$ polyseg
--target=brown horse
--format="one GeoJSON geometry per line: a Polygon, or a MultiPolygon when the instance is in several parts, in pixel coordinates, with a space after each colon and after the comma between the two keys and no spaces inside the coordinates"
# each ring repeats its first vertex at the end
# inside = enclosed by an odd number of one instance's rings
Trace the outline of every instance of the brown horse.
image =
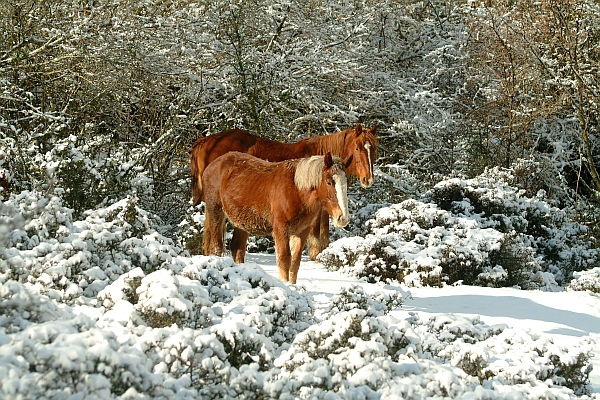
{"type": "MultiPolygon", "coordinates": [[[[349,129],[329,135],[306,138],[294,143],[284,143],[252,135],[244,130],[236,129],[227,130],[215,135],[200,138],[193,144],[191,152],[192,194],[194,206],[203,201],[204,192],[202,184],[202,176],[206,167],[219,156],[231,151],[247,153],[262,159],[275,162],[318,155],[324,155],[328,152],[343,159],[347,159],[353,154],[353,161],[345,172],[350,176],[358,177],[362,187],[370,187],[374,182],[374,163],[377,146],[376,136],[377,126],[373,127],[369,130],[364,130],[359,123],[354,129],[349,129]]],[[[315,224],[309,237],[309,257],[314,260],[320,251],[329,245],[329,216],[323,212],[320,219],[315,224]]],[[[234,240],[237,233],[234,230],[234,240]]]]}
{"type": "Polygon", "coordinates": [[[347,181],[345,170],[352,160],[352,156],[345,162],[329,153],[324,156],[317,156],[272,163],[241,152],[230,152],[218,158],[207,167],[202,177],[206,209],[204,229],[204,254],[222,255],[224,251],[224,237],[226,217],[233,223],[238,234],[231,244],[232,255],[237,262],[244,257],[248,235],[272,235],[275,242],[280,279],[296,284],[302,250],[312,227],[319,218],[323,209],[331,215],[335,226],[344,227],[349,222],[347,192],[347,181]]]}

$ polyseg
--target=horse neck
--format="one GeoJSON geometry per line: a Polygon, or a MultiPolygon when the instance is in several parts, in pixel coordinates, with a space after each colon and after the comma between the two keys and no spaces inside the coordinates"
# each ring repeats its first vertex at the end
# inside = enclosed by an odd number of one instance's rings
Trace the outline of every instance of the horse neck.
{"type": "Polygon", "coordinates": [[[320,173],[322,170],[322,163],[315,163],[313,158],[308,159],[306,158],[301,160],[292,160],[288,161],[287,170],[292,172],[295,187],[297,190],[298,196],[301,200],[304,209],[307,214],[311,214],[322,207],[321,201],[318,194],[320,187],[313,186],[315,185],[313,173],[319,172],[318,186],[322,185],[322,178],[320,173]],[[299,173],[298,168],[301,163],[302,165],[301,170],[299,173]],[[295,176],[298,172],[301,176],[295,176]]]}
{"type": "Polygon", "coordinates": [[[285,155],[285,159],[295,159],[302,158],[313,155],[305,142],[303,140],[293,143],[283,143],[279,150],[281,154],[285,155]]]}
{"type": "MultiPolygon", "coordinates": [[[[304,211],[303,214],[308,215],[312,215],[316,212],[322,208],[322,201],[318,198],[317,190],[305,189],[301,189],[303,190],[298,189],[298,194],[302,201],[303,207],[302,207],[304,211]]],[[[300,212],[297,216],[298,217],[300,216],[300,212]]]]}
{"type": "Polygon", "coordinates": [[[345,145],[345,136],[348,131],[342,131],[340,132],[323,136],[318,136],[313,139],[311,144],[313,145],[314,154],[319,154],[324,155],[329,151],[333,156],[344,157],[345,145]]]}

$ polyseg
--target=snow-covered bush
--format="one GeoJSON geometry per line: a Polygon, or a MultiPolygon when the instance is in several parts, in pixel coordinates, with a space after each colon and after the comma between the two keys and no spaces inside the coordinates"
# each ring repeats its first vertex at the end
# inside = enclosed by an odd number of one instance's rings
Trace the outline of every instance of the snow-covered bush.
{"type": "Polygon", "coordinates": [[[72,221],[58,201],[41,202],[38,210],[27,217],[40,227],[39,244],[24,229],[25,212],[7,221],[26,233],[2,239],[16,248],[28,246],[36,253],[11,252],[27,268],[33,264],[40,244],[52,246],[80,240],[89,253],[84,262],[102,284],[89,291],[90,281],[64,275],[76,288],[67,297],[63,292],[47,290],[39,280],[22,279],[5,272],[0,287],[0,396],[15,398],[45,397],[152,398],[194,397],[199,398],[359,398],[394,394],[411,399],[479,393],[490,399],[537,396],[570,398],[586,391],[589,349],[585,345],[564,349],[532,335],[520,335],[504,327],[488,327],[480,321],[451,315],[439,316],[423,324],[416,314],[406,320],[398,320],[388,314],[405,300],[398,293],[380,292],[369,294],[357,286],[344,289],[317,315],[310,294],[300,286],[284,284],[252,263],[235,265],[231,258],[197,256],[191,258],[176,252],[172,244],[160,244],[143,210],[129,205],[130,199],[88,215],[85,221],[72,221]],[[124,262],[137,253],[149,266],[124,262]],[[85,240],[81,226],[98,233],[85,240]],[[111,247],[114,260],[108,263],[105,246],[111,247]],[[114,246],[120,242],[128,243],[126,247],[114,246]],[[62,238],[56,232],[68,232],[62,238]],[[45,229],[56,224],[59,229],[45,229]],[[52,203],[54,208],[41,207],[52,203]]]}
{"type": "Polygon", "coordinates": [[[42,323],[59,319],[62,313],[58,305],[47,298],[34,291],[28,289],[22,284],[15,281],[9,281],[2,284],[0,292],[0,310],[2,310],[2,318],[1,325],[6,333],[22,332],[30,323],[42,323]]]}
{"type": "Polygon", "coordinates": [[[182,247],[186,249],[190,255],[198,255],[203,254],[203,240],[204,214],[204,203],[202,203],[197,207],[188,207],[185,217],[178,226],[178,234],[182,247]]]}
{"type": "Polygon", "coordinates": [[[490,227],[506,235],[513,235],[520,242],[516,248],[523,249],[530,247],[535,252],[529,256],[522,254],[522,260],[533,262],[538,258],[545,272],[551,272],[560,284],[571,278],[573,271],[579,271],[594,265],[599,257],[594,238],[587,235],[587,227],[571,220],[569,211],[552,206],[546,200],[545,193],[541,190],[532,197],[525,196],[525,190],[520,190],[507,184],[512,179],[511,171],[495,168],[487,171],[478,178],[464,181],[456,180],[444,181],[437,185],[426,195],[425,200],[431,200],[453,214],[475,219],[484,227],[490,227]]]}
{"type": "Polygon", "coordinates": [[[396,280],[412,285],[424,285],[439,286],[446,283],[453,283],[460,280],[468,284],[474,284],[490,252],[501,247],[502,234],[492,229],[481,229],[476,222],[469,219],[456,217],[432,204],[423,203],[415,200],[408,201],[378,210],[374,219],[367,222],[370,232],[365,238],[358,237],[342,239],[333,243],[319,255],[319,259],[330,269],[342,269],[347,272],[366,277],[369,281],[396,280]]]}
{"type": "Polygon", "coordinates": [[[600,266],[592,269],[585,271],[574,272],[574,279],[569,282],[567,289],[581,291],[588,290],[595,293],[600,293],[600,266]]]}
{"type": "Polygon", "coordinates": [[[269,392],[272,398],[366,398],[379,396],[408,399],[432,398],[437,396],[456,398],[466,395],[492,399],[509,398],[551,398],[570,397],[571,393],[586,394],[590,366],[587,358],[591,347],[588,342],[576,349],[562,348],[534,334],[515,331],[503,325],[489,326],[479,320],[450,315],[439,315],[423,324],[417,317],[403,322],[390,317],[369,317],[364,310],[357,309],[332,315],[298,335],[291,347],[275,360],[277,378],[268,373],[262,376],[270,382],[263,387],[279,391],[269,392]]]}
{"type": "MultiPolygon", "coordinates": [[[[15,186],[15,192],[28,189],[58,196],[64,205],[72,210],[76,217],[82,216],[84,211],[108,205],[128,195],[135,195],[147,204],[152,200],[152,180],[146,177],[142,167],[136,163],[135,158],[128,154],[124,146],[116,146],[110,136],[96,135],[91,139],[85,136],[68,135],[63,138],[53,138],[52,146],[46,151],[47,146],[39,146],[11,141],[0,142],[0,159],[3,153],[7,153],[11,159],[16,160],[11,178],[15,186]]],[[[0,169],[0,177],[7,173],[0,169]]],[[[65,126],[60,126],[56,131],[61,131],[65,126]]]]}
{"type": "MultiPolygon", "coordinates": [[[[472,319],[456,316],[441,315],[431,318],[425,325],[433,337],[425,339],[424,351],[447,360],[470,375],[476,377],[481,381],[495,381],[511,385],[525,385],[533,382],[551,380],[553,384],[569,387],[579,394],[585,393],[591,367],[589,363],[589,353],[558,346],[551,341],[530,333],[517,332],[503,325],[489,326],[482,323],[478,317],[472,319]],[[514,369],[507,366],[515,361],[519,366],[514,369]],[[508,348],[507,343],[512,344],[508,348]]],[[[590,345],[584,344],[584,348],[590,345]]]]}
{"type": "Polygon", "coordinates": [[[368,316],[376,317],[386,315],[393,309],[401,307],[404,299],[402,294],[398,293],[377,292],[373,294],[368,294],[360,285],[355,285],[342,288],[339,294],[332,297],[330,305],[323,315],[333,315],[343,311],[348,311],[356,309],[366,310],[368,316]]]}
{"type": "Polygon", "coordinates": [[[7,198],[10,192],[12,178],[9,169],[9,163],[7,158],[6,149],[0,148],[0,200],[7,198]]]}
{"type": "Polygon", "coordinates": [[[458,282],[496,287],[505,286],[552,289],[557,283],[564,284],[576,271],[588,268],[598,262],[598,252],[594,239],[586,235],[587,227],[571,221],[566,211],[549,205],[541,192],[535,197],[526,197],[523,192],[506,184],[500,173],[496,176],[491,172],[474,179],[468,180],[453,179],[440,182],[420,200],[411,200],[378,209],[373,218],[365,223],[366,237],[349,237],[338,240],[320,254],[319,259],[331,270],[341,269],[373,281],[397,280],[408,284],[437,286],[458,282]]]}
{"type": "Polygon", "coordinates": [[[60,198],[55,196],[48,198],[37,192],[25,192],[14,194],[0,207],[0,219],[3,226],[11,230],[3,233],[3,248],[0,252],[1,281],[14,280],[31,284],[50,297],[75,300],[83,291],[86,296],[93,296],[124,273],[138,266],[146,271],[154,270],[182,252],[172,241],[156,232],[152,216],[137,206],[135,197],[127,198],[108,207],[85,213],[85,220],[73,221],[72,209],[63,206],[60,198]]]}
{"type": "Polygon", "coordinates": [[[399,326],[393,326],[383,317],[369,317],[364,309],[341,312],[299,334],[291,348],[280,357],[275,364],[293,381],[301,385],[296,391],[301,397],[311,386],[343,395],[345,390],[372,394],[391,376],[394,366],[395,360],[405,358],[418,352],[419,340],[408,323],[398,322],[399,326]]]}
{"type": "Polygon", "coordinates": [[[113,395],[119,396],[129,391],[152,393],[154,386],[161,378],[147,369],[147,356],[134,346],[124,346],[114,332],[100,328],[93,319],[68,307],[60,306],[56,301],[38,293],[35,288],[12,281],[0,284],[0,307],[3,311],[0,326],[0,375],[2,379],[1,393],[6,397],[17,398],[58,398],[72,396],[107,398],[113,395]]]}
{"type": "MultiPolygon", "coordinates": [[[[19,261],[28,268],[30,274],[12,275],[9,268],[5,269],[0,289],[0,372],[2,376],[1,395],[14,397],[93,396],[100,398],[137,395],[167,397],[188,392],[204,398],[238,397],[238,393],[229,384],[230,379],[236,379],[238,390],[248,390],[248,383],[240,379],[237,370],[268,371],[280,350],[314,322],[312,303],[303,289],[286,286],[254,265],[234,265],[231,258],[202,257],[187,258],[176,253],[172,243],[166,245],[170,251],[153,239],[158,237],[144,211],[128,204],[131,199],[89,215],[85,221],[71,221],[70,216],[61,221],[60,229],[42,229],[57,221],[45,215],[64,215],[50,210],[64,210],[55,198],[53,208],[41,207],[27,217],[40,227],[41,243],[54,246],[78,240],[89,253],[83,258],[87,269],[78,276],[59,270],[58,275],[75,287],[67,295],[49,281],[41,282],[31,270],[40,244],[25,233],[7,238],[6,242],[11,244],[10,258],[3,252],[2,265],[19,261]],[[91,292],[84,273],[91,273],[103,282],[91,292]],[[14,252],[24,244],[28,245],[34,253],[14,252]],[[88,243],[85,231],[95,231],[88,243]],[[69,231],[61,239],[55,231],[69,231]],[[113,262],[106,262],[107,246],[113,262]],[[124,262],[138,257],[140,264],[124,262]]],[[[23,225],[24,216],[17,212],[9,222],[23,225]]],[[[52,246],[50,255],[62,253],[52,246]]]]}

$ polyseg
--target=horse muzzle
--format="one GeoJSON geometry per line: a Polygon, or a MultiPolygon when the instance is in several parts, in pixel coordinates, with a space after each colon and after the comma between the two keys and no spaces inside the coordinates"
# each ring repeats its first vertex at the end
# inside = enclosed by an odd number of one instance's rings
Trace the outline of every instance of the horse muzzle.
{"type": "Polygon", "coordinates": [[[360,178],[360,182],[361,186],[367,188],[371,187],[374,183],[374,179],[373,177],[369,178],[365,177],[360,178]]]}
{"type": "Polygon", "coordinates": [[[343,214],[340,214],[332,218],[332,221],[334,226],[338,228],[343,228],[349,223],[349,219],[348,216],[344,216],[343,214]]]}

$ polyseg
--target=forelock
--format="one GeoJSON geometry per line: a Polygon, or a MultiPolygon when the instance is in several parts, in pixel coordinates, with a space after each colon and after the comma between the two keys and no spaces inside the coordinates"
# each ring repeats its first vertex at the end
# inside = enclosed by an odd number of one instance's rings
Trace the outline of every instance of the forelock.
{"type": "MultiPolygon", "coordinates": [[[[301,190],[306,189],[313,189],[318,187],[321,183],[322,173],[324,166],[324,156],[312,156],[312,157],[301,159],[297,165],[294,180],[296,187],[301,190]]],[[[340,158],[334,156],[333,159],[334,163],[333,168],[333,173],[343,175],[345,179],[345,171],[343,162],[340,158]]]]}
{"type": "Polygon", "coordinates": [[[375,151],[376,147],[377,149],[377,139],[375,135],[369,130],[363,130],[362,136],[361,140],[363,145],[367,144],[367,143],[371,145],[375,151]]]}

